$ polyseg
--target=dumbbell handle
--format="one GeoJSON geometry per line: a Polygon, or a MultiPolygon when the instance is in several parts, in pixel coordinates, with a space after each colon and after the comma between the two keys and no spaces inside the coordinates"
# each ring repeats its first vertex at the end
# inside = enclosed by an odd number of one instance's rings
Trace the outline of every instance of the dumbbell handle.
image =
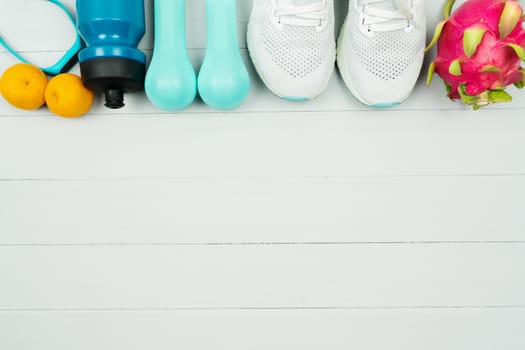
{"type": "Polygon", "coordinates": [[[154,0],[154,47],[157,52],[161,51],[164,54],[179,54],[186,51],[185,5],[185,0],[154,0]]]}
{"type": "Polygon", "coordinates": [[[146,93],[151,102],[162,109],[171,110],[179,110],[187,107],[192,103],[196,95],[197,85],[195,72],[189,59],[186,44],[185,11],[185,0],[154,0],[155,37],[154,42],[154,51],[152,60],[146,76],[145,87],[146,93]]]}
{"type": "Polygon", "coordinates": [[[207,49],[221,49],[238,50],[239,46],[238,39],[237,18],[230,18],[236,14],[236,0],[207,0],[206,3],[207,49]]]}

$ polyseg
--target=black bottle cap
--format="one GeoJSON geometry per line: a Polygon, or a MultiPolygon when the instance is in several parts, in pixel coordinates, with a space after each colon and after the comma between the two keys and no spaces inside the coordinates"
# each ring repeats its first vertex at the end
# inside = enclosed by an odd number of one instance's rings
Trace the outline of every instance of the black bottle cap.
{"type": "Polygon", "coordinates": [[[95,92],[104,93],[106,100],[105,106],[114,109],[124,107],[124,92],[138,91],[143,89],[146,71],[145,64],[137,61],[123,58],[106,58],[102,57],[84,61],[80,63],[81,74],[84,85],[95,92]]]}
{"type": "Polygon", "coordinates": [[[112,109],[118,109],[124,107],[124,92],[121,90],[113,89],[109,89],[105,91],[105,106],[112,109]]]}

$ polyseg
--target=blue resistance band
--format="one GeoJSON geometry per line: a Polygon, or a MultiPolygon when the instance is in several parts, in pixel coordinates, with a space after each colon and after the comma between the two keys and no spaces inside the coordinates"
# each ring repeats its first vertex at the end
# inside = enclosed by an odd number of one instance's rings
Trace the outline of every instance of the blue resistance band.
{"type": "MultiPolygon", "coordinates": [[[[44,72],[51,75],[55,75],[69,71],[77,62],[78,58],[77,53],[81,50],[83,46],[82,41],[76,29],[76,22],[72,15],[64,5],[58,0],[44,0],[50,2],[54,4],[60,8],[67,16],[70,20],[73,25],[75,32],[76,38],[74,43],[67,51],[64,56],[60,58],[58,62],[49,67],[40,67],[44,72]]],[[[0,35],[0,44],[13,55],[22,62],[27,63],[31,63],[14,50],[0,35]]]]}

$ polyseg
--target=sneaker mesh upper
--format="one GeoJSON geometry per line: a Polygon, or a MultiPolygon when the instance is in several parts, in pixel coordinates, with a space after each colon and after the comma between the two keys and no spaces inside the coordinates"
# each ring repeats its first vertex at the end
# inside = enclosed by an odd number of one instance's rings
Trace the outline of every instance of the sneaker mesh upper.
{"type": "Polygon", "coordinates": [[[267,17],[264,21],[264,28],[262,42],[266,51],[272,59],[274,63],[291,76],[295,78],[304,78],[319,68],[327,58],[326,56],[330,51],[330,45],[332,45],[332,40],[330,30],[326,29],[320,32],[316,31],[316,27],[307,27],[284,25],[282,31],[276,29],[267,17]]]}
{"type": "Polygon", "coordinates": [[[419,30],[413,30],[407,34],[405,31],[383,32],[377,32],[371,37],[364,36],[356,26],[351,26],[352,48],[357,54],[361,63],[370,73],[383,80],[387,81],[394,80],[401,76],[404,72],[416,59],[422,49],[419,30]]]}

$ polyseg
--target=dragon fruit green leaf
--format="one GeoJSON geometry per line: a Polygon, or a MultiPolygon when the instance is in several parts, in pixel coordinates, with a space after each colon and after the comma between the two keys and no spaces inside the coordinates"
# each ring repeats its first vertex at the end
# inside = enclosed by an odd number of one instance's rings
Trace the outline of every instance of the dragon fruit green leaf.
{"type": "Polygon", "coordinates": [[[510,46],[515,52],[522,61],[525,61],[525,50],[520,46],[516,44],[510,44],[509,42],[508,46],[510,46]]]}
{"type": "Polygon", "coordinates": [[[499,25],[500,38],[502,39],[511,34],[516,27],[522,17],[522,9],[517,1],[509,1],[505,3],[504,8],[501,15],[499,25]]]}
{"type": "Polygon", "coordinates": [[[454,76],[459,76],[462,74],[461,69],[461,63],[460,59],[455,59],[457,60],[452,61],[449,67],[449,73],[454,76]]]}
{"type": "Polygon", "coordinates": [[[498,73],[500,72],[499,68],[493,65],[487,65],[481,69],[481,72],[485,73],[488,72],[498,73]]]}
{"type": "Polygon", "coordinates": [[[483,37],[487,30],[483,27],[479,25],[476,25],[472,27],[465,30],[463,38],[463,46],[466,56],[470,58],[474,55],[476,51],[478,46],[482,42],[483,37]]]}

